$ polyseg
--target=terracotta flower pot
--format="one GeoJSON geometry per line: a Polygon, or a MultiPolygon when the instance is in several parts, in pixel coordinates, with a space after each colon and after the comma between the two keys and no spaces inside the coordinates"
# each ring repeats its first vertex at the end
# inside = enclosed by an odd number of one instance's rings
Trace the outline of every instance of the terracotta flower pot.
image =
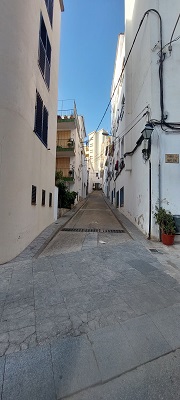
{"type": "Polygon", "coordinates": [[[173,245],[174,243],[174,239],[175,235],[169,235],[162,232],[161,237],[163,245],[164,244],[170,246],[168,245],[173,245]]]}

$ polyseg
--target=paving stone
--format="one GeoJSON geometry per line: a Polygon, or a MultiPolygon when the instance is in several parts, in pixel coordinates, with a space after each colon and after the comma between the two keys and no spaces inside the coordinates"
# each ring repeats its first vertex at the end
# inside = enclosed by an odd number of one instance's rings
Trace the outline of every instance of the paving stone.
{"type": "Polygon", "coordinates": [[[19,319],[18,318],[11,321],[6,322],[1,322],[0,331],[0,333],[6,333],[11,331],[20,330],[20,329],[32,326],[36,327],[35,326],[35,321],[34,312],[33,315],[28,316],[25,320],[25,318],[19,319]]]}
{"type": "Polygon", "coordinates": [[[120,323],[129,319],[132,318],[136,317],[136,314],[134,310],[126,303],[122,300],[120,298],[118,303],[113,305],[112,304],[111,302],[107,308],[101,308],[100,306],[100,310],[105,317],[107,321],[113,325],[113,324],[120,323]]]}
{"type": "Polygon", "coordinates": [[[48,307],[52,305],[63,303],[64,303],[64,301],[62,293],[61,293],[59,288],[56,283],[56,286],[48,287],[49,288],[45,287],[39,288],[35,287],[34,293],[35,301],[35,307],[36,309],[41,308],[48,307]]]}
{"type": "Polygon", "coordinates": [[[146,260],[140,259],[139,260],[136,259],[128,261],[128,264],[132,266],[132,267],[136,269],[144,275],[147,275],[157,270],[153,265],[149,264],[146,260]]]}
{"type": "Polygon", "coordinates": [[[168,289],[173,289],[177,284],[177,283],[176,279],[173,278],[167,274],[159,271],[155,271],[148,275],[153,281],[154,281],[160,285],[168,289]]]}
{"type": "Polygon", "coordinates": [[[116,326],[99,329],[95,332],[87,334],[92,344],[103,381],[110,379],[119,375],[129,370],[140,364],[137,356],[130,343],[127,339],[123,329],[120,325],[116,326]]]}
{"type": "Polygon", "coordinates": [[[176,400],[180,398],[180,382],[179,378],[180,374],[180,354],[178,350],[176,352],[162,357],[143,366],[141,366],[118,378],[106,383],[103,385],[99,385],[67,398],[70,400],[143,400],[176,400]]]}
{"type": "Polygon", "coordinates": [[[180,347],[180,304],[178,304],[153,313],[150,313],[149,315],[151,319],[162,334],[166,340],[172,348],[173,349],[180,347]]]}
{"type": "Polygon", "coordinates": [[[34,298],[33,287],[34,286],[30,285],[27,287],[22,286],[20,283],[16,286],[14,286],[10,287],[6,297],[6,303],[13,303],[19,301],[23,300],[21,299],[34,298]]]}
{"type": "Polygon", "coordinates": [[[4,382],[2,399],[5,400],[51,400],[55,400],[56,398],[54,384],[50,350],[49,346],[45,346],[43,347],[38,347],[24,351],[16,353],[12,355],[8,355],[6,358],[5,375],[4,382]]]}
{"type": "Polygon", "coordinates": [[[29,327],[25,327],[18,330],[10,331],[9,334],[9,342],[20,346],[20,349],[23,349],[24,345],[27,349],[28,348],[35,346],[36,346],[37,342],[36,337],[36,333],[35,326],[27,326],[29,327]]]}
{"type": "Polygon", "coordinates": [[[143,285],[135,287],[133,290],[129,291],[119,290],[119,296],[123,298],[126,303],[139,315],[160,309],[168,306],[168,299],[162,297],[161,295],[146,284],[143,284],[143,285]]]}
{"type": "Polygon", "coordinates": [[[58,284],[61,290],[69,290],[75,288],[81,287],[82,286],[82,282],[81,281],[76,274],[72,272],[73,273],[68,273],[64,275],[57,275],[56,278],[58,284]]]}
{"type": "Polygon", "coordinates": [[[5,361],[5,357],[0,357],[0,396],[2,393],[2,389],[3,381],[4,371],[5,361]]]}
{"type": "Polygon", "coordinates": [[[72,334],[73,336],[77,336],[84,333],[88,334],[88,333],[96,330],[102,327],[110,325],[109,324],[107,320],[103,315],[99,309],[88,312],[85,312],[82,314],[77,315],[70,311],[70,319],[72,323],[72,334]]]}
{"type": "Polygon", "coordinates": [[[72,325],[68,312],[66,308],[63,304],[58,304],[60,305],[57,305],[46,308],[37,309],[36,312],[36,326],[37,338],[38,342],[41,342],[46,339],[49,338],[56,336],[64,337],[70,333],[72,329],[72,325]]]}
{"type": "Polygon", "coordinates": [[[122,326],[126,336],[131,344],[134,350],[137,355],[139,362],[142,363],[147,362],[171,351],[172,349],[158,329],[156,327],[150,318],[146,315],[135,318],[132,319],[123,323],[122,326]]]}
{"type": "Polygon", "coordinates": [[[33,297],[27,298],[18,299],[14,301],[10,302],[5,302],[4,311],[10,313],[12,312],[14,315],[14,311],[15,309],[18,313],[18,310],[30,309],[28,308],[34,307],[34,298],[33,297]]]}
{"type": "Polygon", "coordinates": [[[101,379],[94,355],[91,346],[89,342],[86,338],[80,337],[82,338],[72,338],[61,340],[56,340],[51,343],[51,348],[53,367],[56,390],[56,394],[58,399],[90,386],[98,383],[101,379]]]}

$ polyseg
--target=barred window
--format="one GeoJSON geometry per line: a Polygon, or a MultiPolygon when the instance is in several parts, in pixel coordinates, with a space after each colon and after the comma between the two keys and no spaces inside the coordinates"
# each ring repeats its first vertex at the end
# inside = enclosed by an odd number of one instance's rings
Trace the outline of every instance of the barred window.
{"type": "Polygon", "coordinates": [[[46,193],[45,190],[42,190],[42,206],[45,206],[45,197],[46,193]]]}
{"type": "Polygon", "coordinates": [[[50,22],[52,27],[53,17],[53,6],[54,0],[45,0],[46,5],[48,14],[49,16],[50,22]]]}
{"type": "Polygon", "coordinates": [[[37,91],[36,93],[36,97],[35,116],[35,122],[34,131],[39,138],[46,147],[47,147],[48,131],[48,112],[44,104],[43,105],[43,100],[42,100],[40,95],[37,91]]]}
{"type": "Polygon", "coordinates": [[[51,47],[49,39],[44,21],[44,20],[41,13],[40,31],[39,36],[39,54],[38,59],[39,67],[43,76],[44,79],[49,89],[50,83],[50,76],[51,56],[51,47]]]}
{"type": "Polygon", "coordinates": [[[124,188],[123,186],[120,190],[120,207],[123,207],[124,205],[124,188]]]}
{"type": "Polygon", "coordinates": [[[52,207],[52,193],[49,193],[49,207],[52,207]]]}
{"type": "Polygon", "coordinates": [[[32,185],[31,199],[31,203],[32,205],[36,205],[36,186],[32,185]]]}

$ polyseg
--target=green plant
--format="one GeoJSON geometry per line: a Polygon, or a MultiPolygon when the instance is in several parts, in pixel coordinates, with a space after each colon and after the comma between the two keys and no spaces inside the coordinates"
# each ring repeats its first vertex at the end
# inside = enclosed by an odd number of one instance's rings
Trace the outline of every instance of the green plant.
{"type": "Polygon", "coordinates": [[[176,229],[175,222],[173,216],[170,211],[165,210],[163,207],[158,208],[156,205],[156,210],[154,214],[156,224],[158,224],[163,233],[167,234],[168,235],[173,235],[176,233],[176,229]]]}
{"type": "Polygon", "coordinates": [[[58,188],[58,207],[61,208],[71,208],[71,204],[74,204],[77,193],[74,191],[70,192],[67,187],[63,179],[63,175],[62,171],[58,171],[60,172],[56,172],[55,177],[55,183],[58,188]]]}

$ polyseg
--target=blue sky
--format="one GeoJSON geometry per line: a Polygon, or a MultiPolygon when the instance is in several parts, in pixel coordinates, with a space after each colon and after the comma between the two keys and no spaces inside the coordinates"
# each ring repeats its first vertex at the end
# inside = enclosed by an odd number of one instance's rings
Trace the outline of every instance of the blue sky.
{"type": "MultiPolygon", "coordinates": [[[[61,32],[60,55],[58,95],[58,100],[74,99],[76,103],[78,114],[84,116],[86,129],[87,134],[95,130],[98,126],[110,99],[110,92],[113,73],[116,50],[118,34],[124,31],[124,0],[64,0],[65,11],[61,16],[61,32]]],[[[103,128],[110,132],[110,107],[99,129],[103,128]]],[[[60,101],[57,108],[63,108],[60,101]]]]}

